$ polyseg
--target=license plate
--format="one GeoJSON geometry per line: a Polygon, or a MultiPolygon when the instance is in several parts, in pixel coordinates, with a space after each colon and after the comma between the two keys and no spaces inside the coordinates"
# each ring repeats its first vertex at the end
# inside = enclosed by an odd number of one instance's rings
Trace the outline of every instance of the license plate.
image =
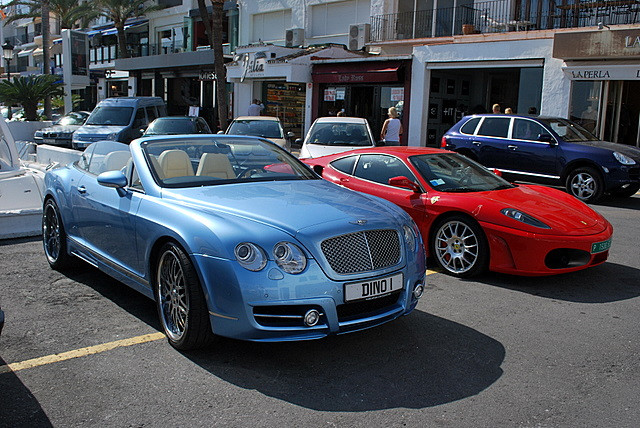
{"type": "Polygon", "coordinates": [[[43,139],[43,143],[45,144],[49,144],[52,145],[56,144],[56,140],[54,139],[43,139]]]}
{"type": "Polygon", "coordinates": [[[374,298],[383,296],[403,288],[403,276],[401,273],[389,277],[349,284],[345,284],[344,289],[345,302],[357,300],[374,298]]]}
{"type": "Polygon", "coordinates": [[[593,243],[591,249],[591,254],[598,253],[608,250],[611,246],[612,240],[611,238],[609,239],[601,242],[593,243]]]}

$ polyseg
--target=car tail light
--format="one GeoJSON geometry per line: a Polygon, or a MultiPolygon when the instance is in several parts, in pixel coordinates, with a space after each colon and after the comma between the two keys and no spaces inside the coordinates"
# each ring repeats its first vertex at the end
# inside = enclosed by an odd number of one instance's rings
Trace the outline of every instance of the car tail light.
{"type": "Polygon", "coordinates": [[[445,148],[447,147],[448,143],[446,137],[447,136],[443,136],[441,140],[441,144],[440,147],[444,149],[445,148]]]}

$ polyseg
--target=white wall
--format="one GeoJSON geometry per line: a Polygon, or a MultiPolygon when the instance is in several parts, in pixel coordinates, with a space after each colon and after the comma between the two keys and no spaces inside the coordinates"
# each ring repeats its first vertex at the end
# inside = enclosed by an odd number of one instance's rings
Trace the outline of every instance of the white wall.
{"type": "Polygon", "coordinates": [[[492,61],[514,61],[514,65],[519,60],[542,59],[544,63],[541,108],[540,115],[567,117],[568,113],[570,90],[570,80],[565,77],[561,69],[563,61],[551,57],[553,45],[553,39],[534,39],[532,40],[512,40],[495,42],[457,43],[414,47],[413,53],[414,57],[412,68],[412,91],[408,134],[409,140],[409,145],[422,145],[426,140],[426,113],[428,109],[430,72],[426,67],[426,62],[492,61]]]}

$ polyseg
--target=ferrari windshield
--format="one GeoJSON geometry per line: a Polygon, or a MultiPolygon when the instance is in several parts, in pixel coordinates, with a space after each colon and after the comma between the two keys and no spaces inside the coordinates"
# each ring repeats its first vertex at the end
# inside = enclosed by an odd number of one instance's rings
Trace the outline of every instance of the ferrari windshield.
{"type": "Polygon", "coordinates": [[[319,178],[303,164],[287,152],[269,142],[256,138],[216,136],[207,138],[188,138],[154,139],[141,144],[155,178],[161,186],[177,188],[261,181],[315,179],[319,178]]]}
{"type": "Polygon", "coordinates": [[[410,157],[411,162],[425,180],[433,189],[443,192],[473,192],[505,189],[515,187],[505,180],[478,164],[461,155],[452,153],[444,153],[440,154],[424,154],[410,157]]]}

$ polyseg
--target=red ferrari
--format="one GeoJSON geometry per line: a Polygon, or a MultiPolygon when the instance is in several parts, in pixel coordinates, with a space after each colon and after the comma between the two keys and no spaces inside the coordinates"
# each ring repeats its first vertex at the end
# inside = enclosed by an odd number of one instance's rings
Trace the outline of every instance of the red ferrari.
{"type": "Polygon", "coordinates": [[[356,150],[312,159],[301,159],[325,179],[348,188],[384,198],[397,204],[410,214],[418,226],[428,247],[427,252],[443,270],[457,277],[471,277],[486,270],[527,276],[548,275],[575,271],[600,264],[607,260],[613,232],[612,226],[606,219],[579,200],[561,191],[544,186],[511,184],[474,161],[454,152],[420,147],[398,147],[394,146],[356,150]]]}

